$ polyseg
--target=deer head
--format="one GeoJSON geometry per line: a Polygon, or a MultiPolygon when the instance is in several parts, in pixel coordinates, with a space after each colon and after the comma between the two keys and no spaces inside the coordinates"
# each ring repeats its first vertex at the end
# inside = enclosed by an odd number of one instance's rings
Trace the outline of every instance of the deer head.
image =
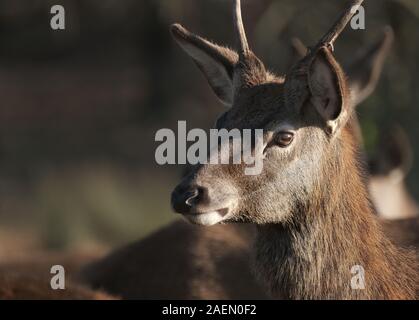
{"type": "Polygon", "coordinates": [[[182,214],[191,222],[204,225],[210,225],[225,221],[251,221],[259,224],[284,222],[291,219],[296,207],[306,204],[320,182],[328,183],[326,176],[331,174],[327,169],[335,166],[339,161],[339,151],[344,143],[352,144],[354,140],[350,123],[353,109],[349,87],[345,74],[333,54],[333,44],[363,1],[354,0],[328,32],[323,37],[292,69],[287,76],[274,76],[249,48],[242,21],[240,0],[234,0],[234,27],[238,45],[237,52],[214,44],[189,32],[176,23],[171,28],[172,34],[181,47],[194,61],[204,74],[217,96],[229,109],[217,119],[216,129],[264,129],[263,148],[252,150],[264,158],[262,174],[255,176],[244,175],[244,164],[218,165],[205,164],[194,166],[172,193],[172,205],[175,211],[182,214]]]}
{"type": "Polygon", "coordinates": [[[397,219],[417,216],[419,212],[419,206],[410,194],[406,182],[406,178],[413,164],[413,149],[406,133],[400,125],[393,125],[379,131],[379,142],[375,153],[369,161],[370,171],[372,175],[369,186],[372,199],[376,205],[378,213],[383,217],[387,219],[397,219]]]}

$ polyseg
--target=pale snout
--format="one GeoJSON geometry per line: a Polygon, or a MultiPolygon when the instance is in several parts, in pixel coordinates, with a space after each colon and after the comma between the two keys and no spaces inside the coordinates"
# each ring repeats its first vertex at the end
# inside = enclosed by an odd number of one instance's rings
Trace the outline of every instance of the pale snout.
{"type": "Polygon", "coordinates": [[[171,197],[171,203],[172,207],[175,212],[183,215],[191,223],[208,226],[216,224],[227,219],[232,211],[234,201],[234,197],[227,192],[219,189],[217,190],[204,186],[191,183],[186,179],[173,190],[171,197]]]}

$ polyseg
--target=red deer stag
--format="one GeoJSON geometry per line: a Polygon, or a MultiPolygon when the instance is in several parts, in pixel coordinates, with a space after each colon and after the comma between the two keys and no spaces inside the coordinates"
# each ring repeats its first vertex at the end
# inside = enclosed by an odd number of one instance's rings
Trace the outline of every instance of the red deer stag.
{"type": "Polygon", "coordinates": [[[192,57],[207,76],[209,82],[219,96],[230,108],[217,121],[217,128],[264,128],[264,148],[253,153],[262,152],[264,159],[262,175],[248,176],[244,174],[245,165],[218,165],[208,164],[195,166],[172,193],[173,208],[192,223],[210,225],[230,221],[245,221],[257,224],[257,237],[255,245],[256,274],[274,298],[300,299],[414,299],[417,287],[417,264],[415,253],[395,246],[383,232],[370,201],[353,121],[353,103],[345,74],[333,54],[334,43],[363,0],[355,0],[319,42],[297,63],[286,77],[277,77],[267,71],[264,65],[249,48],[241,17],[240,0],[235,2],[235,28],[239,45],[238,53],[219,47],[191,34],[179,25],[173,25],[172,31],[180,44],[192,57]],[[365,288],[351,288],[351,269],[360,265],[365,271],[365,288]]]}
{"type": "MultiPolygon", "coordinates": [[[[127,298],[252,298],[261,298],[266,297],[253,279],[249,264],[250,251],[254,230],[250,225],[236,224],[219,225],[211,228],[201,228],[186,225],[181,222],[175,222],[147,238],[116,251],[107,257],[88,267],[82,276],[85,280],[95,287],[100,287],[127,298]],[[167,259],[175,262],[167,265],[167,259]]],[[[392,31],[386,31],[383,39],[369,49],[348,68],[349,77],[355,96],[362,93],[365,98],[375,86],[382,67],[383,61],[392,39],[392,31]]],[[[191,45],[187,51],[195,59],[199,59],[199,50],[203,50],[200,54],[201,59],[209,59],[211,53],[216,54],[219,47],[215,46],[200,38],[184,31],[180,38],[176,26],[173,30],[176,39],[184,39],[182,47],[186,47],[185,42],[193,43],[201,49],[194,49],[191,45]]],[[[196,62],[208,77],[212,72],[201,66],[206,64],[208,68],[215,68],[205,60],[196,62]]],[[[230,53],[237,60],[237,56],[232,52],[220,49],[230,53]]],[[[355,98],[358,103],[363,99],[355,98]]],[[[209,79],[210,84],[216,80],[209,79]]]]}

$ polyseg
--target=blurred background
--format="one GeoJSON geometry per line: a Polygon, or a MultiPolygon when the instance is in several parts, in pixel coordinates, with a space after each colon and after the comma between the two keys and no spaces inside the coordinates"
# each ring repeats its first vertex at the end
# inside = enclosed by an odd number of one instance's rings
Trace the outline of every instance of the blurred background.
{"type": "MultiPolygon", "coordinates": [[[[154,159],[156,131],[162,128],[177,129],[177,120],[187,120],[189,129],[195,127],[209,128],[223,108],[198,70],[170,38],[168,27],[172,22],[180,22],[191,30],[222,44],[233,45],[231,0],[56,0],[0,0],[0,250],[10,255],[24,244],[57,250],[64,250],[82,247],[113,247],[141,238],[175,218],[170,209],[170,192],[177,182],[182,167],[174,166],[158,166],[154,159]],[[56,4],[62,4],[66,11],[66,31],[55,31],[50,28],[50,7],[56,4]]],[[[415,0],[370,0],[365,2],[367,30],[354,32],[348,29],[336,44],[336,54],[341,62],[350,62],[356,52],[380,38],[383,25],[390,24],[395,30],[396,42],[387,61],[377,90],[359,109],[367,150],[374,150],[379,130],[398,122],[406,131],[417,151],[419,147],[419,89],[419,2],[415,0]]],[[[286,73],[294,59],[290,43],[292,37],[298,36],[307,44],[314,44],[335,19],[346,1],[320,0],[245,0],[243,4],[244,18],[251,46],[269,68],[278,73],[286,73]]],[[[419,166],[416,160],[408,179],[409,190],[419,199],[419,166]]]]}

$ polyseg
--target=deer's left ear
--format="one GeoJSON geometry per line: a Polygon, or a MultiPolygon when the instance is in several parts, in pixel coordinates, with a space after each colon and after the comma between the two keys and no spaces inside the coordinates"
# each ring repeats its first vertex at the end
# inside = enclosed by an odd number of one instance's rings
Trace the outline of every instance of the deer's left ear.
{"type": "Polygon", "coordinates": [[[318,51],[309,68],[308,77],[308,83],[311,96],[311,102],[315,107],[317,111],[325,121],[330,132],[331,133],[335,132],[338,128],[344,125],[348,117],[348,110],[349,94],[343,70],[337,62],[328,48],[322,46],[318,51]]]}

